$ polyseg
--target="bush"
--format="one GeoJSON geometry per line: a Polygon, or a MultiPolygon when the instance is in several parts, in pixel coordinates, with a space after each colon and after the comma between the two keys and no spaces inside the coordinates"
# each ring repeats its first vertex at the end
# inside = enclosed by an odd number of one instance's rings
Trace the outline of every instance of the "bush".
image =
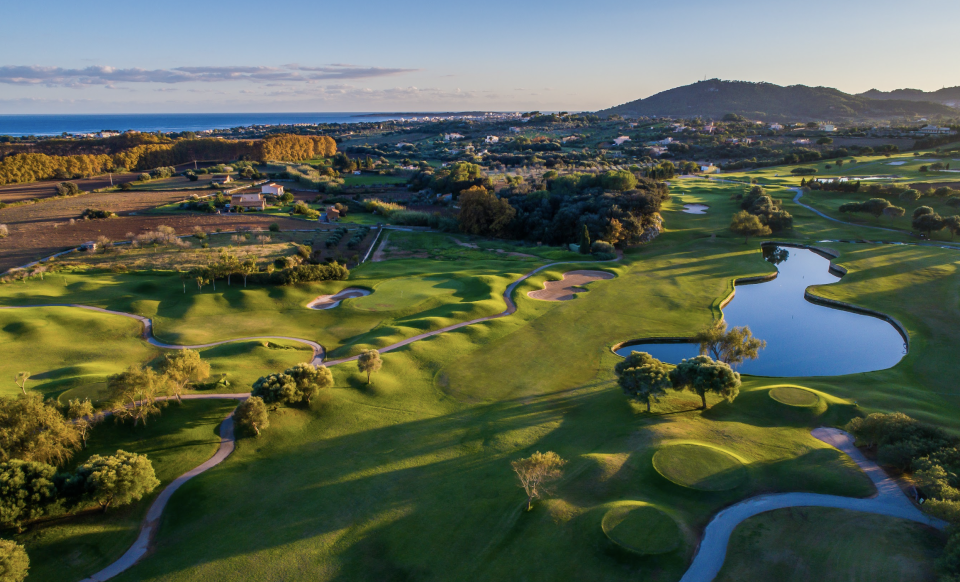
{"type": "Polygon", "coordinates": [[[188,180],[194,182],[199,180],[199,179],[198,175],[193,172],[188,172],[187,171],[186,176],[188,180]]]}
{"type": "Polygon", "coordinates": [[[269,418],[264,401],[260,396],[251,396],[242,402],[237,408],[234,414],[235,422],[240,430],[248,434],[254,434],[259,437],[262,430],[269,427],[269,418]]]}
{"type": "Polygon", "coordinates": [[[6,224],[0,224],[0,238],[6,238],[9,234],[9,230],[6,224]]]}
{"type": "Polygon", "coordinates": [[[146,182],[150,180],[150,174],[148,173],[141,173],[138,177],[138,181],[142,182],[146,182]]]}
{"type": "Polygon", "coordinates": [[[912,189],[908,189],[900,194],[898,197],[899,200],[905,202],[914,202],[920,199],[921,194],[918,190],[912,189]]]}
{"type": "Polygon", "coordinates": [[[949,198],[946,203],[948,206],[953,207],[955,208],[960,207],[960,197],[955,196],[950,198],[949,198]]]}
{"type": "Polygon", "coordinates": [[[600,253],[607,254],[611,254],[615,256],[615,250],[614,246],[606,242],[602,241],[594,241],[591,245],[591,252],[595,254],[600,253]]]}
{"type": "Polygon", "coordinates": [[[800,168],[795,168],[790,172],[795,175],[811,175],[817,173],[817,168],[802,167],[798,167],[800,168]]]}
{"type": "Polygon", "coordinates": [[[114,213],[109,211],[88,208],[83,211],[80,218],[85,220],[92,219],[106,219],[118,216],[114,213]]]}
{"type": "Polygon", "coordinates": [[[272,232],[277,233],[281,231],[280,226],[276,223],[271,223],[269,226],[269,231],[272,232]]]}
{"type": "Polygon", "coordinates": [[[128,191],[132,190],[132,184],[128,182],[124,182],[119,185],[119,189],[122,191],[128,191]]]}
{"type": "Polygon", "coordinates": [[[0,539],[0,581],[5,582],[22,582],[27,576],[29,568],[29,558],[23,546],[13,541],[0,539]]]}
{"type": "Polygon", "coordinates": [[[81,192],[80,188],[75,183],[67,182],[62,182],[56,186],[56,191],[58,196],[72,196],[80,194],[81,192]]]}

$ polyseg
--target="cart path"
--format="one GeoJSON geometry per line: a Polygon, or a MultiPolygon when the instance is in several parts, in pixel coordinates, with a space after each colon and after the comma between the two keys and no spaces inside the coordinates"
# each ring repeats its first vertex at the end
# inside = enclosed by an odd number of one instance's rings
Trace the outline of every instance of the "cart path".
{"type": "MultiPolygon", "coordinates": [[[[161,515],[172,496],[184,483],[219,464],[233,452],[235,444],[233,412],[232,410],[220,425],[220,443],[218,449],[210,459],[180,476],[165,487],[151,505],[141,526],[140,532],[135,542],[119,559],[100,571],[86,579],[82,582],[102,582],[114,577],[129,569],[147,554],[159,525],[161,515]]],[[[224,399],[243,400],[249,397],[250,393],[239,393],[237,394],[190,394],[181,396],[184,400],[199,399],[224,399]]],[[[176,397],[166,397],[171,400],[176,397]]]]}
{"type": "Polygon", "coordinates": [[[835,447],[849,456],[867,475],[876,486],[877,494],[870,498],[856,498],[810,493],[788,493],[763,495],[747,499],[720,511],[707,525],[692,563],[682,578],[680,582],[709,582],[715,579],[724,564],[729,539],[736,526],[745,520],[758,514],[773,510],[794,507],[820,507],[837,508],[890,516],[912,520],[942,530],[949,524],[924,513],[912,503],[895,481],[891,478],[875,463],[865,458],[855,446],[853,437],[846,432],[833,428],[817,428],[810,433],[816,438],[835,447]]]}
{"type": "MultiPolygon", "coordinates": [[[[18,306],[0,306],[0,309],[22,309],[46,307],[68,307],[84,309],[107,314],[127,317],[139,321],[143,327],[142,336],[148,343],[161,348],[170,349],[196,349],[212,347],[238,341],[265,340],[287,340],[305,344],[313,349],[313,356],[310,363],[314,365],[334,365],[359,359],[359,355],[329,361],[325,361],[326,351],[322,345],[312,340],[286,336],[254,336],[235,338],[203,344],[189,345],[172,344],[160,341],[153,335],[153,323],[150,318],[135,314],[80,304],[60,303],[18,306]]],[[[465,321],[428,332],[422,333],[393,344],[377,349],[381,353],[388,352],[414,342],[478,323],[507,316],[516,312],[517,307],[512,297],[513,292],[518,285],[532,276],[546,269],[565,264],[590,264],[616,262],[623,258],[622,252],[618,251],[618,258],[601,261],[566,261],[549,263],[536,268],[523,275],[508,285],[503,295],[507,308],[501,313],[465,321]]]]}

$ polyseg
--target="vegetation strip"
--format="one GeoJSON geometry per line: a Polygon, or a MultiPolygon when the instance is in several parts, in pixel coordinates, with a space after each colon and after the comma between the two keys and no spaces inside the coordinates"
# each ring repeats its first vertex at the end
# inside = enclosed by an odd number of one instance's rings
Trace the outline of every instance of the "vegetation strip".
{"type": "Polygon", "coordinates": [[[876,486],[877,493],[873,498],[861,499],[811,493],[790,493],[763,495],[744,500],[719,512],[706,527],[694,560],[682,578],[680,582],[709,582],[715,579],[723,565],[730,536],[737,525],[752,516],[772,510],[793,507],[832,507],[909,519],[941,530],[947,527],[948,523],[924,513],[913,505],[896,483],[875,463],[869,460],[854,446],[852,437],[847,433],[838,429],[821,427],[812,431],[812,436],[835,447],[846,454],[863,470],[876,486]]]}

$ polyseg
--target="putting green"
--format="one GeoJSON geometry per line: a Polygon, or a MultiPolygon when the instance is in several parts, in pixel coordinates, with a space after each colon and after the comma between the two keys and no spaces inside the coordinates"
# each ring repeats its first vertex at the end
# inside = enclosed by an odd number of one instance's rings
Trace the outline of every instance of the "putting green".
{"type": "Polygon", "coordinates": [[[366,311],[401,311],[413,308],[430,299],[454,293],[462,289],[462,284],[451,277],[416,277],[388,280],[376,286],[375,292],[370,295],[352,300],[346,304],[351,304],[358,309],[366,311]]]}
{"type": "Polygon", "coordinates": [[[604,534],[614,543],[632,552],[645,555],[662,554],[675,550],[681,544],[682,534],[679,526],[673,518],[655,507],[641,502],[635,502],[614,507],[604,515],[601,525],[604,534]]]}
{"type": "Polygon", "coordinates": [[[677,444],[663,447],[653,455],[653,465],[655,470],[668,480],[680,486],[703,491],[724,491],[739,487],[745,480],[748,474],[743,464],[733,456],[718,449],[703,445],[691,444],[677,444]]]}
{"type": "Polygon", "coordinates": [[[814,392],[798,386],[793,386],[786,385],[773,387],[769,392],[769,397],[778,402],[789,406],[800,407],[816,407],[820,402],[820,397],[814,392]]]}

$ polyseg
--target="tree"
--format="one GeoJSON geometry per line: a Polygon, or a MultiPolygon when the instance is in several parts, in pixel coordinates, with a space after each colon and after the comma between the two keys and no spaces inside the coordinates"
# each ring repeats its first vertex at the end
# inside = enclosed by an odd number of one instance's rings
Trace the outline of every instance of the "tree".
{"type": "Polygon", "coordinates": [[[156,373],[153,369],[140,366],[132,365],[127,371],[108,377],[107,384],[114,403],[113,413],[114,417],[122,420],[133,420],[135,428],[141,421],[146,425],[149,416],[161,413],[157,398],[165,390],[167,383],[167,378],[156,373]]]}
{"type": "Polygon", "coordinates": [[[862,212],[870,214],[876,218],[886,213],[895,213],[895,210],[900,208],[893,205],[887,200],[883,198],[873,198],[862,202],[853,202],[842,204],[839,208],[839,212],[862,212]]]}
{"type": "Polygon", "coordinates": [[[960,215],[955,215],[943,219],[944,225],[949,231],[951,234],[951,238],[956,235],[960,234],[960,215]]]}
{"type": "Polygon", "coordinates": [[[554,452],[541,453],[537,451],[528,458],[523,458],[512,461],[511,465],[520,480],[520,486],[524,489],[527,496],[527,510],[531,511],[533,500],[553,493],[550,484],[560,479],[563,474],[562,468],[567,462],[554,452]]]}
{"type": "Polygon", "coordinates": [[[725,363],[734,365],[742,363],[746,359],[756,360],[759,356],[758,351],[766,347],[766,341],[752,337],[752,333],[748,326],[736,327],[728,331],[726,322],[721,319],[701,329],[694,337],[694,341],[699,344],[700,355],[710,355],[715,359],[725,363]]]}
{"type": "Polygon", "coordinates": [[[0,465],[0,523],[7,527],[14,527],[21,533],[23,523],[54,513],[60,506],[57,488],[55,482],[56,468],[46,463],[13,459],[0,465]]]}
{"type": "Polygon", "coordinates": [[[82,443],[82,447],[85,448],[89,434],[93,427],[100,421],[102,417],[96,414],[92,403],[89,398],[82,399],[76,398],[68,401],[68,407],[67,416],[76,428],[82,443]]]}
{"type": "Polygon", "coordinates": [[[241,263],[239,269],[239,273],[243,276],[244,284],[245,289],[247,285],[247,280],[248,276],[257,272],[258,268],[256,262],[252,259],[246,259],[241,263]]]}
{"type": "Polygon", "coordinates": [[[764,236],[772,233],[771,228],[763,224],[758,217],[744,210],[734,215],[731,223],[730,228],[734,233],[745,237],[745,244],[747,243],[750,236],[764,236]]]}
{"type": "Polygon", "coordinates": [[[27,576],[29,569],[29,558],[23,546],[10,540],[0,539],[0,582],[22,582],[27,576]]]}
{"type": "Polygon", "coordinates": [[[364,350],[359,356],[357,361],[360,372],[365,372],[367,375],[367,384],[370,383],[371,374],[380,370],[382,365],[382,361],[379,352],[376,350],[364,350]]]}
{"type": "Polygon", "coordinates": [[[627,369],[634,368],[638,368],[657,361],[653,356],[646,352],[631,351],[631,353],[622,361],[617,363],[614,369],[615,373],[619,378],[627,369]]]}
{"type": "Polygon", "coordinates": [[[945,225],[943,218],[938,214],[934,212],[917,215],[915,215],[912,221],[912,228],[928,236],[933,232],[942,230],[945,225]]]}
{"type": "Polygon", "coordinates": [[[580,254],[590,254],[590,240],[589,229],[585,223],[582,228],[579,243],[579,250],[580,254]]]}
{"type": "Polygon", "coordinates": [[[500,236],[506,228],[516,215],[516,211],[506,199],[498,197],[493,193],[480,186],[473,186],[460,193],[459,202],[460,208],[458,219],[461,230],[470,234],[500,236]]]}
{"type": "Polygon", "coordinates": [[[139,500],[157,487],[160,483],[156,476],[151,462],[146,456],[119,450],[113,456],[93,455],[90,459],[78,468],[72,480],[72,484],[82,491],[85,496],[99,504],[105,513],[110,506],[122,506],[139,500]]]}
{"type": "Polygon", "coordinates": [[[666,395],[666,389],[673,387],[669,374],[671,366],[657,360],[640,367],[626,369],[618,378],[618,383],[623,392],[638,402],[646,404],[646,411],[651,413],[651,403],[658,402],[659,398],[666,395]]]}
{"type": "Polygon", "coordinates": [[[278,373],[260,377],[254,384],[250,395],[261,398],[268,403],[283,403],[295,399],[299,402],[299,398],[296,393],[296,381],[290,376],[284,373],[278,373]]]}
{"type": "Polygon", "coordinates": [[[261,397],[265,403],[281,403],[291,405],[303,402],[309,405],[310,401],[319,394],[321,390],[331,387],[333,383],[333,377],[329,369],[322,365],[315,367],[310,364],[300,363],[282,373],[274,374],[259,378],[253,385],[252,396],[261,397]]]}
{"type": "Polygon", "coordinates": [[[251,396],[245,400],[239,405],[234,413],[234,418],[239,428],[248,433],[254,433],[258,438],[262,430],[269,427],[269,418],[266,406],[262,398],[255,396],[251,396]]]}
{"type": "Polygon", "coordinates": [[[740,375],[723,362],[718,362],[705,355],[701,355],[689,359],[685,359],[670,372],[670,378],[675,389],[686,389],[699,395],[702,400],[702,409],[707,409],[706,394],[711,392],[722,396],[731,402],[738,394],[740,385],[740,375]]]}
{"type": "Polygon", "coordinates": [[[68,422],[54,405],[46,402],[37,394],[26,394],[13,398],[0,398],[0,463],[16,459],[27,461],[35,461],[59,465],[69,459],[79,444],[79,438],[76,428],[68,422]]]}
{"type": "Polygon", "coordinates": [[[181,349],[172,354],[165,354],[159,365],[160,372],[166,376],[178,401],[182,403],[181,394],[191,382],[198,382],[210,376],[210,364],[202,360],[198,351],[187,349],[181,349]]]}
{"type": "Polygon", "coordinates": [[[30,372],[25,371],[19,372],[15,378],[17,385],[21,388],[22,394],[26,395],[25,389],[25,385],[27,381],[31,376],[30,372]]]}

